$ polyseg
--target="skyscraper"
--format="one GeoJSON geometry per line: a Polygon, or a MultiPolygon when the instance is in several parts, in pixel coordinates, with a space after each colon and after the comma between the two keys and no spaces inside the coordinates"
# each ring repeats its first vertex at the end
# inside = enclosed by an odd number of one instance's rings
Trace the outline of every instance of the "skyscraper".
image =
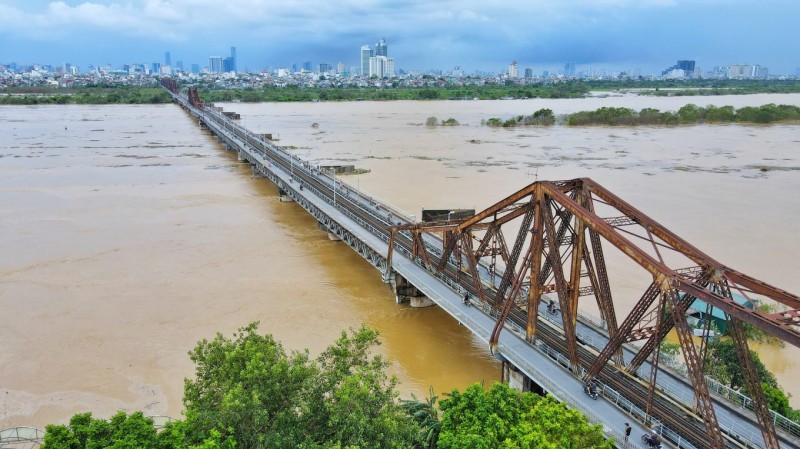
{"type": "Polygon", "coordinates": [[[200,68],[199,64],[191,64],[191,72],[195,74],[199,74],[200,72],[200,68]]]}
{"type": "Polygon", "coordinates": [[[691,75],[694,71],[695,69],[695,61],[693,60],[679,60],[676,65],[675,67],[686,72],[687,72],[687,76],[691,75]]]}
{"type": "Polygon", "coordinates": [[[571,62],[569,62],[565,64],[564,76],[571,77],[575,76],[575,64],[571,62]]]}
{"type": "Polygon", "coordinates": [[[509,69],[508,72],[509,78],[518,78],[518,66],[516,61],[511,61],[513,62],[509,65],[509,69]]]}
{"type": "Polygon", "coordinates": [[[233,57],[227,57],[225,58],[224,58],[222,63],[224,72],[235,72],[235,65],[233,57]]]}
{"type": "Polygon", "coordinates": [[[695,67],[695,60],[679,60],[676,64],[662,71],[662,75],[673,74],[670,76],[687,77],[691,77],[694,75],[695,67]],[[683,71],[683,73],[677,72],[674,71],[683,71]]]}
{"type": "Polygon", "coordinates": [[[312,71],[312,65],[311,61],[304,61],[302,65],[302,69],[305,71],[310,72],[312,71]]]}
{"type": "Polygon", "coordinates": [[[171,66],[171,54],[168,50],[165,54],[164,59],[165,57],[165,65],[170,66],[171,66]]]}
{"type": "Polygon", "coordinates": [[[209,59],[209,70],[213,73],[223,73],[223,58],[220,56],[210,56],[209,59]]]}
{"type": "Polygon", "coordinates": [[[362,46],[360,51],[361,71],[361,76],[365,77],[370,76],[370,59],[373,55],[372,51],[368,45],[362,46]]]}
{"type": "Polygon", "coordinates": [[[383,56],[374,56],[369,58],[369,77],[375,76],[379,78],[390,77],[394,76],[395,72],[394,63],[394,59],[383,56]]]}
{"type": "Polygon", "coordinates": [[[388,56],[388,50],[387,45],[384,38],[381,38],[379,42],[377,44],[376,43],[374,56],[388,56]]]}
{"type": "Polygon", "coordinates": [[[231,66],[231,70],[229,71],[237,72],[238,70],[238,64],[236,47],[232,46],[230,49],[231,66]]]}

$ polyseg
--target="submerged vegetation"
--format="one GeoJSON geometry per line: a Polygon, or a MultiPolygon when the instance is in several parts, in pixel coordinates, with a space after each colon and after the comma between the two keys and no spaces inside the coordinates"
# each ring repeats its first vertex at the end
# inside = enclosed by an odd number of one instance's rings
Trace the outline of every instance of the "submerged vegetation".
{"type": "Polygon", "coordinates": [[[550,126],[556,123],[556,118],[552,110],[543,108],[530,115],[526,116],[521,115],[504,120],[494,117],[481,122],[481,124],[491,127],[501,127],[530,126],[550,126]]]}
{"type": "Polygon", "coordinates": [[[718,107],[711,105],[705,107],[689,104],[680,108],[677,112],[663,111],[653,108],[645,108],[638,112],[630,108],[618,107],[602,107],[594,111],[583,111],[561,116],[557,119],[550,109],[542,109],[529,116],[518,116],[505,119],[494,117],[480,123],[490,127],[543,126],[553,125],[557,122],[572,126],[588,126],[595,125],[618,126],[657,125],[681,125],[715,123],[752,123],[761,124],[800,121],[800,107],[792,105],[781,105],[769,104],[758,107],[743,107],[735,110],[733,106],[718,107]]]}
{"type": "Polygon", "coordinates": [[[693,104],[689,104],[682,107],[676,112],[662,111],[652,108],[645,108],[638,112],[628,108],[618,107],[603,107],[593,111],[583,111],[568,115],[565,120],[566,124],[572,126],[601,125],[617,126],[644,125],[667,125],[717,123],[770,123],[784,121],[800,121],[800,107],[792,105],[781,105],[769,104],[758,107],[744,107],[736,110],[731,106],[718,107],[712,105],[701,107],[693,104]]]}
{"type": "Polygon", "coordinates": [[[20,88],[8,89],[1,91],[7,95],[0,95],[0,104],[24,105],[69,104],[160,104],[171,103],[172,99],[165,89],[158,87],[119,86],[113,87],[90,87],[68,88],[20,88]]]}

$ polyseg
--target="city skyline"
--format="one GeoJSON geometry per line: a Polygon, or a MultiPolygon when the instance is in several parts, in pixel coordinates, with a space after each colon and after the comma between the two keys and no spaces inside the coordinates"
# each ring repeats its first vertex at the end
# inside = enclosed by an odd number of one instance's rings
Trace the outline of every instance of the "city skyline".
{"type": "Polygon", "coordinates": [[[449,70],[458,65],[466,74],[474,71],[503,72],[516,60],[521,71],[531,67],[534,73],[563,70],[566,63],[603,70],[627,71],[637,69],[643,74],[659,74],[676,60],[693,60],[706,72],[719,65],[756,64],[769,67],[770,73],[792,75],[800,64],[800,57],[792,46],[800,39],[800,31],[793,22],[800,14],[800,1],[774,0],[758,4],[742,1],[618,0],[534,1],[519,5],[471,1],[414,2],[375,2],[366,7],[360,1],[332,5],[310,1],[298,5],[262,0],[231,0],[223,5],[210,0],[157,0],[88,2],[84,1],[0,1],[0,62],[56,64],[69,63],[80,67],[162,62],[167,51],[173,61],[206,66],[210,56],[227,54],[232,44],[240,50],[236,64],[240,70],[288,67],[305,60],[334,65],[341,61],[347,68],[361,66],[359,49],[383,36],[390,44],[399,69],[424,71],[432,69],[449,70]]]}

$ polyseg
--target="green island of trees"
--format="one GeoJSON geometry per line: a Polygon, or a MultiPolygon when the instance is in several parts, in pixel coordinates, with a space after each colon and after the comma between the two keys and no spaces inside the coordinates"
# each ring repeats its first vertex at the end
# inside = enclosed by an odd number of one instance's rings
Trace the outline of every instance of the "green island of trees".
{"type": "Polygon", "coordinates": [[[668,125],[714,123],[769,123],[785,121],[800,121],[800,107],[792,105],[781,105],[769,104],[758,107],[743,107],[735,110],[732,106],[725,106],[719,107],[711,105],[703,107],[688,103],[676,112],[663,112],[653,108],[645,108],[638,112],[628,108],[620,107],[602,107],[594,111],[584,111],[571,114],[566,117],[565,123],[570,126],[604,125],[613,126],[652,125],[668,125]]]}
{"type": "Polygon", "coordinates": [[[88,86],[90,87],[60,88],[34,87],[30,88],[10,88],[3,91],[9,95],[0,95],[0,105],[35,105],[58,104],[164,104],[173,102],[171,97],[166,90],[160,87],[120,86],[88,86]]]}
{"type": "Polygon", "coordinates": [[[108,420],[95,418],[89,413],[75,414],[67,425],[47,425],[43,449],[143,448],[166,449],[249,449],[297,447],[306,449],[433,448],[612,448],[612,442],[604,438],[600,426],[590,426],[584,416],[549,397],[517,392],[502,384],[495,384],[487,391],[477,383],[462,393],[454,389],[436,408],[433,392],[428,400],[398,400],[397,380],[386,373],[388,361],[373,351],[379,343],[377,331],[365,327],[345,332],[315,359],[306,351],[287,353],[272,336],[258,334],[257,322],[240,329],[229,338],[218,333],[213,340],[201,340],[189,354],[195,365],[194,379],[186,379],[183,399],[185,419],[172,421],[159,431],[151,420],[140,412],[115,414],[108,420]]]}

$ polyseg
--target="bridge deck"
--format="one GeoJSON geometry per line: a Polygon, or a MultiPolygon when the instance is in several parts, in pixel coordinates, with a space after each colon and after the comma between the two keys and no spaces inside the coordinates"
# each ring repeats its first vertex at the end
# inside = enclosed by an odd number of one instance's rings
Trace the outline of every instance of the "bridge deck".
{"type": "MultiPolygon", "coordinates": [[[[266,176],[283,188],[295,199],[302,199],[302,206],[319,217],[325,216],[347,231],[349,237],[362,242],[371,252],[385,256],[388,251],[388,238],[354,219],[353,214],[345,214],[340,203],[345,200],[354,203],[363,212],[376,216],[389,212],[389,216],[406,221],[412,220],[389,206],[361,193],[339,187],[340,206],[335,207],[335,179],[297,161],[291,162],[292,157],[213,111],[198,111],[179,97],[174,98],[200,119],[216,134],[225,140],[226,144],[247,155],[247,159],[266,176]],[[282,157],[294,164],[291,172],[280,166],[282,157]],[[253,148],[254,143],[275,153],[267,157],[267,152],[253,148]],[[322,190],[314,188],[312,181],[322,190]]],[[[644,413],[613,390],[604,390],[607,400],[593,400],[583,392],[582,383],[565,368],[565,357],[541,344],[533,346],[520,336],[525,334],[512,325],[501,335],[498,347],[499,354],[554,396],[587,415],[592,422],[602,424],[607,434],[621,443],[624,423],[629,422],[633,427],[632,441],[628,444],[619,443],[621,447],[639,447],[637,438],[647,431],[632,415],[641,417],[644,413]]],[[[402,251],[395,251],[392,268],[415,286],[430,299],[487,343],[495,321],[478,303],[470,307],[463,304],[461,294],[441,279],[413,261],[402,251]]],[[[752,447],[764,447],[759,428],[751,416],[742,416],[741,411],[715,399],[716,410],[722,427],[750,443],[752,447]]],[[[666,370],[660,369],[657,383],[663,391],[685,403],[691,404],[693,399],[692,386],[682,378],[666,370]]],[[[602,348],[608,338],[602,331],[581,321],[578,332],[591,347],[602,348]]],[[[540,316],[554,327],[560,327],[560,320],[553,320],[542,306],[540,316]]],[[[625,357],[629,361],[634,355],[630,350],[626,350],[625,357]]],[[[643,365],[640,372],[649,372],[649,365],[643,365]]],[[[694,447],[687,442],[682,441],[683,447],[694,447]]],[[[673,435],[673,439],[680,440],[681,436],[673,435]]]]}

